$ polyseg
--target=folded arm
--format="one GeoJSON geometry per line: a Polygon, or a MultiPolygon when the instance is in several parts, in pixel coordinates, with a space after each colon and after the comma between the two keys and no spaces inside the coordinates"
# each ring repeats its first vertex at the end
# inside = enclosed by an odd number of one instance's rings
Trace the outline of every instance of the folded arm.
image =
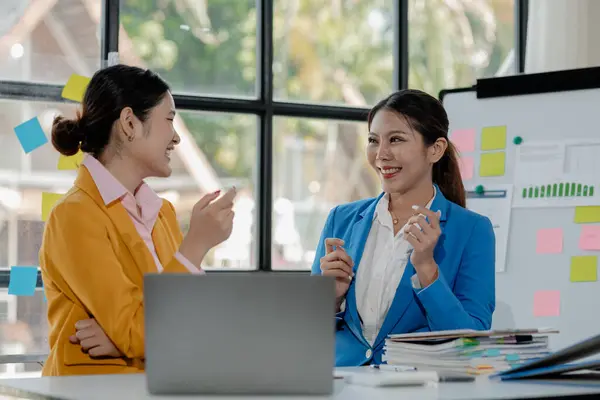
{"type": "MultiPolygon", "coordinates": [[[[61,277],[69,288],[84,306],[91,317],[95,319],[122,354],[129,358],[144,357],[144,331],[143,288],[137,285],[126,275],[109,238],[104,215],[98,212],[90,212],[89,208],[77,203],[63,203],[57,205],[49,218],[42,257],[42,262],[47,269],[56,269],[56,275],[61,277]]],[[[189,273],[188,268],[180,262],[174,254],[170,262],[164,265],[163,273],[189,273]]]]}

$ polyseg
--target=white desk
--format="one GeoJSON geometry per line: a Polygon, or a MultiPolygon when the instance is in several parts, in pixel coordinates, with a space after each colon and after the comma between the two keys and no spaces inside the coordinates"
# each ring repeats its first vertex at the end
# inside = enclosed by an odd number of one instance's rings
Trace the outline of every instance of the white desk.
{"type": "MultiPolygon", "coordinates": [[[[578,396],[593,395],[600,396],[600,385],[578,386],[571,386],[546,383],[500,382],[483,377],[479,377],[476,382],[466,383],[441,383],[436,387],[411,387],[378,389],[344,384],[343,380],[336,380],[334,394],[327,399],[344,400],[372,400],[395,399],[432,400],[509,399],[564,397],[574,398],[578,396]]],[[[147,393],[145,375],[137,374],[135,375],[108,375],[84,376],[31,378],[0,380],[0,394],[10,394],[10,390],[23,395],[28,393],[38,395],[30,397],[42,400],[39,395],[52,396],[56,398],[72,400],[76,399],[97,400],[145,399],[162,400],[203,399],[227,400],[236,399],[265,398],[250,396],[236,397],[214,396],[152,396],[147,393]]],[[[268,396],[269,400],[315,400],[321,397],[302,397],[268,396]]]]}

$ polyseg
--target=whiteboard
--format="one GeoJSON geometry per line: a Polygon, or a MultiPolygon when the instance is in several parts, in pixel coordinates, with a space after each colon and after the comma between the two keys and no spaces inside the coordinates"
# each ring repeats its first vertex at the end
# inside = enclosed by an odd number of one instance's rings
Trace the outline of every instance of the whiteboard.
{"type": "Polygon", "coordinates": [[[597,274],[597,261],[590,257],[571,259],[580,256],[600,256],[600,251],[586,249],[590,246],[600,248],[600,236],[593,237],[599,223],[575,223],[576,210],[587,218],[594,208],[576,208],[582,206],[600,205],[599,191],[600,175],[600,89],[593,89],[483,98],[477,99],[476,88],[445,92],[442,100],[449,117],[451,142],[454,132],[475,130],[475,145],[473,150],[459,153],[463,159],[472,158],[473,178],[464,180],[465,186],[471,189],[481,185],[485,190],[507,185],[513,188],[509,220],[505,269],[496,273],[496,310],[493,317],[493,328],[507,328],[554,327],[560,329],[561,334],[551,336],[550,347],[557,349],[600,332],[600,283],[590,277],[597,274]],[[505,154],[504,174],[496,176],[480,176],[482,154],[491,152],[482,150],[484,127],[506,127],[506,145],[502,150],[505,154]],[[585,250],[579,247],[582,233],[586,244],[585,250]],[[519,145],[512,143],[517,136],[523,140],[519,145]],[[588,281],[571,281],[572,273],[576,280],[588,281]]]}

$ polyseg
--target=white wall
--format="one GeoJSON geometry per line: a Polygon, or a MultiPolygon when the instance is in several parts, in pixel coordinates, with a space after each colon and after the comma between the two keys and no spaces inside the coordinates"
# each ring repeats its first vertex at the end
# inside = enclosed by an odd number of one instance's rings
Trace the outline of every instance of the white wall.
{"type": "Polygon", "coordinates": [[[597,42],[600,38],[600,0],[529,0],[528,29],[525,70],[526,73],[534,73],[548,71],[600,66],[600,46],[597,42]]]}

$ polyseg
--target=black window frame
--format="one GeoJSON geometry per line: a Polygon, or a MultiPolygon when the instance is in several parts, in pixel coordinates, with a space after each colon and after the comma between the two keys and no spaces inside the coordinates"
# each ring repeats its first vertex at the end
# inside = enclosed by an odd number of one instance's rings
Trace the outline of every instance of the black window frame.
{"type": "MultiPolygon", "coordinates": [[[[273,118],[277,117],[316,118],[362,122],[366,120],[368,109],[322,104],[275,101],[273,97],[273,24],[274,0],[256,0],[257,14],[257,99],[211,97],[204,95],[185,95],[173,94],[178,110],[188,111],[221,112],[251,114],[258,118],[257,151],[257,203],[256,252],[257,272],[272,271],[271,259],[272,241],[273,118]]],[[[408,38],[409,32],[408,9],[410,0],[393,0],[394,42],[393,54],[394,64],[392,90],[408,88],[409,65],[408,38]]],[[[61,96],[62,86],[57,85],[26,82],[0,81],[0,99],[24,100],[60,103],[65,101],[61,96]]],[[[107,66],[114,54],[118,55],[120,10],[120,0],[102,0],[102,9],[100,55],[101,67],[107,66]]],[[[524,73],[527,32],[528,0],[515,0],[515,73],[524,73]]],[[[9,281],[9,271],[3,269],[0,273],[0,288],[7,288],[9,281]]],[[[41,276],[38,272],[38,287],[42,286],[41,276]]],[[[287,270],[275,270],[282,273],[291,272],[287,270]]]]}

